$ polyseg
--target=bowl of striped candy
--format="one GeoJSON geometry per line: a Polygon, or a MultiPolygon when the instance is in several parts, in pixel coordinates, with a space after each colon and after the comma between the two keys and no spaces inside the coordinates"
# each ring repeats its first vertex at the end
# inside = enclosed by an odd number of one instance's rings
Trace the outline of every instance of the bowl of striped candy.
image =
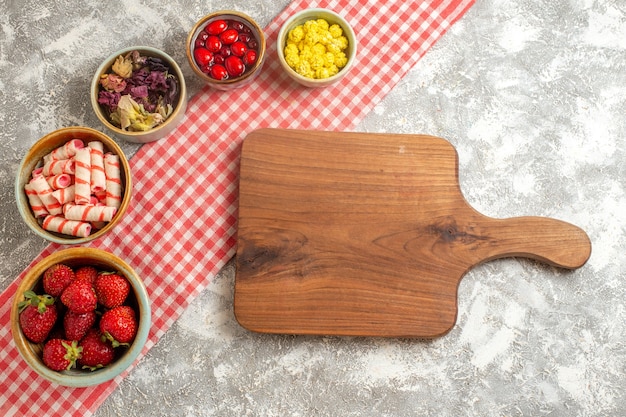
{"type": "Polygon", "coordinates": [[[23,158],[17,173],[15,184],[16,203],[21,216],[29,228],[39,236],[51,242],[68,245],[82,244],[101,237],[113,229],[123,217],[129,205],[132,192],[132,180],[128,160],[117,143],[102,132],[87,127],[75,126],[58,129],[43,136],[29,149],[23,158]]]}

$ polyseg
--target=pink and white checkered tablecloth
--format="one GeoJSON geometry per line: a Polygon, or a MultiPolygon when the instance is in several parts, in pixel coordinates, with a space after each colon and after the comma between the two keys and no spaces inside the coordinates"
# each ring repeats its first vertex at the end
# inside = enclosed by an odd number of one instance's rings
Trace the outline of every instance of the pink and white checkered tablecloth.
{"type": "MultiPolygon", "coordinates": [[[[475,0],[326,0],[316,1],[294,0],[265,29],[268,46],[266,65],[254,83],[235,92],[220,92],[205,88],[190,100],[185,120],[175,132],[160,141],[143,146],[131,160],[134,183],[133,199],[125,217],[112,233],[87,245],[109,251],[126,260],[144,280],[151,298],[153,324],[142,356],[154,345],[235,253],[236,237],[239,156],[241,143],[250,131],[264,127],[330,130],[351,130],[394,87],[419,59],[473,4],[475,0]],[[296,11],[312,7],[324,7],[340,13],[352,24],[358,39],[358,63],[340,83],[323,89],[309,89],[298,86],[282,73],[276,58],[275,41],[281,24],[296,11]]],[[[131,369],[110,382],[89,388],[66,388],[49,383],[27,367],[13,344],[9,320],[11,302],[21,275],[0,296],[0,416],[25,415],[92,415],[131,369]]],[[[33,264],[60,248],[58,244],[50,244],[34,259],[33,264]]]]}

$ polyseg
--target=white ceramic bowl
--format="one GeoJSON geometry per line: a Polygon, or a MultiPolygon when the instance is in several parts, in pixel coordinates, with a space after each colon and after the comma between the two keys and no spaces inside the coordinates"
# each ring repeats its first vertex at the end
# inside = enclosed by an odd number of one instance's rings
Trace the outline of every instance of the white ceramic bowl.
{"type": "Polygon", "coordinates": [[[341,16],[335,12],[327,9],[319,8],[312,8],[303,10],[293,15],[283,24],[278,34],[276,48],[279,61],[282,67],[289,77],[300,84],[307,87],[325,87],[337,82],[347,74],[354,63],[357,51],[357,42],[355,34],[349,23],[341,16]],[[310,20],[316,20],[319,19],[325,19],[330,25],[337,24],[343,29],[343,35],[348,39],[348,48],[344,51],[348,60],[346,65],[340,69],[338,73],[328,78],[316,79],[303,76],[290,67],[285,59],[284,49],[286,45],[288,35],[291,30],[297,26],[301,25],[310,20]]]}
{"type": "Polygon", "coordinates": [[[242,87],[247,85],[255,79],[260,72],[265,60],[266,50],[266,39],[262,28],[249,16],[243,13],[231,10],[221,10],[207,15],[200,19],[189,32],[186,44],[186,52],[190,67],[196,73],[199,78],[212,88],[225,91],[242,87]],[[223,80],[218,80],[213,78],[206,73],[202,71],[194,57],[194,52],[196,41],[200,35],[210,23],[217,20],[233,20],[243,23],[251,29],[251,33],[258,43],[256,61],[240,76],[223,80]]]}
{"type": "Polygon", "coordinates": [[[108,56],[95,72],[91,85],[91,101],[92,107],[96,115],[102,124],[116,136],[118,136],[129,142],[140,143],[149,143],[160,139],[173,131],[182,121],[186,111],[188,100],[186,86],[183,73],[176,61],[163,51],[147,46],[131,46],[118,51],[108,56]],[[144,56],[154,57],[162,59],[168,66],[171,74],[175,75],[178,80],[178,85],[180,90],[178,100],[174,107],[172,114],[161,124],[149,130],[143,131],[131,131],[123,129],[113,124],[109,118],[108,114],[98,102],[98,94],[100,90],[100,80],[102,75],[111,72],[111,68],[113,64],[119,56],[124,56],[133,51],[137,51],[144,56]]]}
{"type": "Polygon", "coordinates": [[[54,383],[71,387],[84,387],[100,384],[112,379],[127,369],[137,358],[145,345],[151,325],[151,307],[149,297],[143,281],[127,263],[113,254],[99,249],[77,247],[58,251],[50,255],[35,265],[26,273],[17,290],[11,308],[11,328],[14,342],[21,356],[32,369],[44,378],[54,383]],[[45,270],[58,263],[63,263],[74,268],[79,266],[90,265],[106,270],[115,270],[126,278],[131,285],[132,290],[126,303],[134,308],[137,314],[138,326],[136,337],[128,348],[115,348],[121,350],[113,363],[103,368],[93,371],[77,369],[59,372],[49,369],[43,362],[41,357],[42,345],[30,342],[24,335],[19,324],[19,303],[24,300],[24,292],[31,289],[41,293],[41,285],[40,280],[45,270]]]}
{"type": "Polygon", "coordinates": [[[72,245],[82,244],[101,237],[113,229],[118,222],[122,219],[130,203],[132,192],[132,183],[131,172],[128,160],[119,146],[113,139],[101,132],[87,127],[76,126],[58,129],[44,136],[31,147],[24,157],[18,170],[15,185],[16,203],[21,216],[25,222],[36,234],[45,239],[59,244],[72,245]],[[77,237],[48,231],[43,228],[31,209],[29,202],[24,190],[25,185],[29,182],[33,170],[42,164],[43,157],[55,149],[61,146],[71,139],[81,139],[86,144],[96,140],[103,143],[105,153],[109,152],[119,156],[122,188],[122,201],[113,219],[100,229],[92,232],[88,237],[77,237]]]}

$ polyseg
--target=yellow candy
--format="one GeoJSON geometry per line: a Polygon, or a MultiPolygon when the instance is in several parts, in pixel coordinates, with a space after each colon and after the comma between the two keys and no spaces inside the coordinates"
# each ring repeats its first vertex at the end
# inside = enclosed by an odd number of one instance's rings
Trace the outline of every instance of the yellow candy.
{"type": "Polygon", "coordinates": [[[285,59],[288,65],[299,74],[309,78],[321,79],[330,77],[338,73],[347,63],[347,58],[345,51],[348,46],[348,41],[339,25],[335,24],[331,25],[324,19],[308,20],[303,24],[295,27],[289,31],[284,51],[285,59]]]}
{"type": "Polygon", "coordinates": [[[341,68],[342,67],[346,65],[348,60],[345,54],[346,53],[340,52],[334,55],[334,63],[336,66],[341,68]]]}
{"type": "Polygon", "coordinates": [[[291,41],[295,43],[300,42],[304,37],[304,31],[302,26],[297,26],[289,32],[288,37],[289,41],[291,41]]]}
{"type": "Polygon", "coordinates": [[[317,23],[319,28],[323,31],[328,31],[329,27],[329,23],[325,20],[320,18],[315,22],[317,23]]]}
{"type": "Polygon", "coordinates": [[[329,27],[328,31],[331,35],[334,38],[338,38],[338,37],[343,35],[343,32],[341,28],[338,24],[333,24],[333,25],[329,27]]]}
{"type": "Polygon", "coordinates": [[[311,51],[314,55],[319,56],[325,56],[326,52],[326,48],[323,44],[319,43],[315,43],[311,48],[311,51]]]}

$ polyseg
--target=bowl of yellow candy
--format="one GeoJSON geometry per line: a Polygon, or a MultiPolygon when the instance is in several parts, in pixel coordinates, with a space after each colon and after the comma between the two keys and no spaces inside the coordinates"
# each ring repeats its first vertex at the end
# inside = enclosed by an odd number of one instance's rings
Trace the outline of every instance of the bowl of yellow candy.
{"type": "Polygon", "coordinates": [[[280,64],[288,75],[297,82],[307,87],[324,87],[335,83],[346,75],[355,60],[357,48],[356,38],[352,28],[346,20],[338,14],[328,9],[316,8],[311,8],[299,12],[290,17],[280,29],[277,40],[277,52],[280,64]]]}

